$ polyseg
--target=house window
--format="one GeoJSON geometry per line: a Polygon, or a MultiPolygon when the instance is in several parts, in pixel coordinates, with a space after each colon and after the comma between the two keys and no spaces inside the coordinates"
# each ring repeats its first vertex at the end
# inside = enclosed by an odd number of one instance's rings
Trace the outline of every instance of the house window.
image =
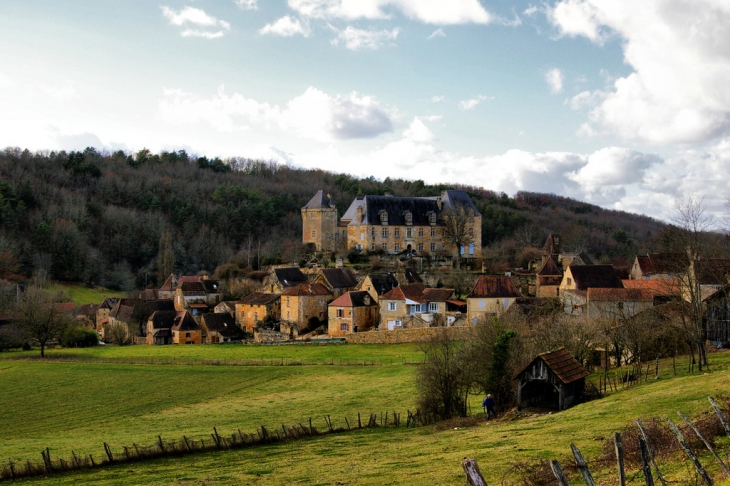
{"type": "Polygon", "coordinates": [[[391,311],[396,311],[397,303],[395,302],[389,302],[388,305],[388,310],[391,311]]]}
{"type": "Polygon", "coordinates": [[[338,317],[344,317],[344,309],[339,308],[336,310],[337,316],[338,317]]]}
{"type": "Polygon", "coordinates": [[[375,249],[375,243],[373,243],[375,242],[371,243],[371,251],[374,251],[375,249]]]}
{"type": "Polygon", "coordinates": [[[419,237],[423,237],[424,236],[424,232],[423,228],[419,228],[418,231],[418,235],[419,237]]]}
{"type": "Polygon", "coordinates": [[[418,251],[422,252],[424,250],[424,246],[423,243],[419,243],[418,246],[418,251]]]}
{"type": "Polygon", "coordinates": [[[479,304],[480,306],[480,308],[485,308],[485,302],[484,300],[480,300],[479,304]]]}
{"type": "Polygon", "coordinates": [[[406,228],[406,236],[407,238],[411,238],[412,236],[412,228],[406,228]]]}
{"type": "Polygon", "coordinates": [[[438,303],[432,302],[428,304],[428,308],[429,312],[438,312],[439,308],[438,303]]]}
{"type": "Polygon", "coordinates": [[[387,243],[382,243],[382,247],[383,251],[387,251],[387,243]]]}
{"type": "Polygon", "coordinates": [[[388,228],[384,227],[383,229],[382,227],[382,238],[387,238],[388,236],[388,228]]]}
{"type": "Polygon", "coordinates": [[[436,244],[431,242],[430,247],[431,252],[434,252],[436,249],[436,244]]]}
{"type": "Polygon", "coordinates": [[[188,338],[190,337],[190,332],[186,332],[185,337],[188,338]]]}
{"type": "Polygon", "coordinates": [[[258,322],[259,321],[258,316],[258,312],[255,312],[254,315],[254,322],[258,322]]]}
{"type": "Polygon", "coordinates": [[[432,227],[430,232],[430,236],[433,237],[437,236],[436,235],[436,228],[432,227]]]}
{"type": "Polygon", "coordinates": [[[291,318],[290,317],[290,313],[288,310],[287,312],[286,316],[287,314],[287,319],[291,318]]]}
{"type": "Polygon", "coordinates": [[[348,331],[348,324],[346,323],[341,323],[341,331],[348,331]]]}
{"type": "Polygon", "coordinates": [[[398,320],[397,320],[395,321],[394,322],[394,326],[397,327],[402,327],[402,321],[398,320]]]}
{"type": "Polygon", "coordinates": [[[312,236],[313,238],[317,236],[316,234],[316,230],[312,230],[312,236]]]}
{"type": "Polygon", "coordinates": [[[624,303],[622,302],[618,302],[618,308],[619,310],[623,310],[624,306],[624,303]]]}
{"type": "Polygon", "coordinates": [[[288,296],[286,299],[286,306],[289,307],[290,303],[290,299],[288,296]]]}
{"type": "Polygon", "coordinates": [[[394,228],[394,238],[399,238],[400,236],[400,228],[394,228]]]}
{"type": "Polygon", "coordinates": [[[399,243],[395,243],[394,245],[394,249],[396,252],[400,251],[400,245],[399,243]]]}
{"type": "Polygon", "coordinates": [[[472,242],[469,246],[469,254],[472,255],[474,254],[474,245],[472,242]]]}
{"type": "Polygon", "coordinates": [[[572,283],[572,282],[571,278],[567,278],[567,285],[571,285],[572,283]]]}

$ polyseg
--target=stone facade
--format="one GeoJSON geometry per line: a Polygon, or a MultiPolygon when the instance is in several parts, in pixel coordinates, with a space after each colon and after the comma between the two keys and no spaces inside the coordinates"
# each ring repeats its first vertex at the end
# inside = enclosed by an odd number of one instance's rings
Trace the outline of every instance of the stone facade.
{"type": "Polygon", "coordinates": [[[357,291],[353,292],[349,292],[332,302],[328,307],[328,335],[331,337],[341,337],[356,332],[360,332],[367,331],[373,327],[377,321],[378,310],[378,306],[374,301],[367,291],[357,291]]]}
{"type": "Polygon", "coordinates": [[[279,321],[281,314],[280,295],[260,292],[256,292],[235,303],[236,313],[236,324],[241,328],[247,332],[252,333],[256,327],[258,322],[275,321],[279,321]]]}
{"type": "Polygon", "coordinates": [[[311,200],[301,209],[303,225],[303,243],[308,244],[314,244],[317,250],[335,251],[341,246],[338,232],[337,211],[334,201],[329,194],[326,194],[320,189],[311,200]]]}
{"type": "Polygon", "coordinates": [[[333,299],[332,293],[322,284],[315,283],[313,284],[303,284],[288,290],[281,294],[281,319],[289,323],[296,323],[299,332],[309,327],[310,321],[316,318],[321,323],[326,323],[328,305],[333,299]]]}

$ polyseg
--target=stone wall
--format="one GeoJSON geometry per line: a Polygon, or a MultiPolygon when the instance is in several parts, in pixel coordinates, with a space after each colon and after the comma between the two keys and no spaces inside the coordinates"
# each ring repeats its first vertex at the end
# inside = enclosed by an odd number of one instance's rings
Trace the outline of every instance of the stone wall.
{"type": "Polygon", "coordinates": [[[429,341],[437,332],[442,332],[445,328],[455,339],[466,339],[472,330],[470,327],[452,327],[448,328],[434,327],[432,328],[417,328],[387,331],[389,330],[377,330],[347,335],[346,338],[347,342],[355,344],[393,344],[419,342],[429,341]]]}

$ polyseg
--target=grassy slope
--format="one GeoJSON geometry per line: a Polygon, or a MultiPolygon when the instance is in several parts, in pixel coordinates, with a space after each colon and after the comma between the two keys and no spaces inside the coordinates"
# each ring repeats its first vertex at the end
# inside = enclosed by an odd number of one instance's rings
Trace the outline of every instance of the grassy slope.
{"type": "MultiPolygon", "coordinates": [[[[0,361],[0,381],[8,392],[0,395],[0,410],[17,410],[12,414],[0,414],[0,457],[35,458],[42,447],[51,446],[54,454],[69,455],[71,448],[100,455],[102,440],[118,446],[152,442],[158,433],[170,438],[184,435],[206,437],[213,425],[225,434],[239,427],[249,432],[262,423],[272,428],[313,416],[323,426],[322,413],[332,414],[336,427],[346,414],[353,421],[355,413],[410,408],[413,397],[412,366],[368,367],[170,367],[41,363],[0,361]],[[68,416],[87,417],[77,423],[68,416]]],[[[598,453],[605,438],[637,417],[669,416],[676,421],[677,409],[691,416],[708,408],[707,395],[730,394],[730,353],[712,355],[713,373],[668,379],[668,374],[658,381],[616,392],[601,400],[580,405],[563,413],[484,425],[468,429],[438,431],[430,427],[411,429],[367,430],[282,445],[128,465],[53,478],[58,484],[94,480],[106,484],[313,484],[464,484],[459,462],[466,456],[476,457],[489,484],[498,484],[507,466],[515,459],[568,456],[570,442],[574,442],[591,458],[598,453]]],[[[682,483],[688,469],[678,464],[666,467],[674,480],[682,483]]],[[[705,456],[704,462],[713,470],[712,461],[705,456]]]]}
{"type": "Polygon", "coordinates": [[[69,285],[57,283],[48,285],[47,289],[53,291],[64,291],[72,300],[77,306],[88,304],[100,304],[106,297],[127,297],[129,293],[97,288],[93,289],[78,285],[69,285]]]}

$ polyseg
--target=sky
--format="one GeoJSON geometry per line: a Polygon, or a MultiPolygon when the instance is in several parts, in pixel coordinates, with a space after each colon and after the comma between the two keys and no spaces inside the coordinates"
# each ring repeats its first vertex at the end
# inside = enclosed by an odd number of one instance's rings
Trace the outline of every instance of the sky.
{"type": "Polygon", "coordinates": [[[514,0],[181,0],[73,0],[1,0],[0,5],[0,145],[35,150],[79,150],[91,145],[101,150],[184,150],[196,155],[258,158],[302,168],[316,168],[383,180],[388,177],[478,186],[512,195],[522,190],[564,195],[605,207],[671,220],[677,200],[703,199],[707,212],[722,218],[727,211],[730,159],[730,2],[723,0],[556,0],[541,2],[514,0]]]}

